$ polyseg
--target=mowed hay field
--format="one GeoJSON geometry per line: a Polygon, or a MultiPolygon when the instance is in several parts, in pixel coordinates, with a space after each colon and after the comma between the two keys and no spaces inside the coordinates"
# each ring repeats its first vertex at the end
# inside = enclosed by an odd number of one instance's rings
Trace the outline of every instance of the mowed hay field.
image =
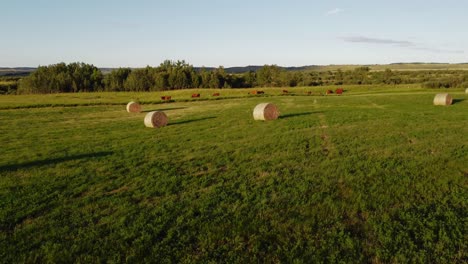
{"type": "MultiPolygon", "coordinates": [[[[432,106],[434,95],[441,91],[399,87],[351,87],[341,96],[304,96],[306,88],[288,89],[297,96],[281,96],[281,89],[264,89],[266,96],[247,96],[249,90],[199,90],[138,94],[118,93],[0,96],[0,258],[4,263],[23,262],[246,262],[441,263],[460,263],[467,260],[468,96],[461,90],[448,90],[456,102],[450,106],[432,106]],[[255,105],[264,102],[274,103],[281,112],[280,118],[272,121],[254,121],[252,115],[255,105]],[[164,111],[170,120],[167,126],[156,129],[144,127],[143,120],[148,111],[164,111]],[[137,99],[143,102],[143,113],[126,113],[126,103],[137,99]],[[158,103],[160,95],[171,95],[176,102],[158,103]],[[196,91],[209,100],[188,99],[196,91]],[[221,91],[221,100],[211,100],[210,94],[221,91]]],[[[317,92],[324,89],[308,89],[317,92]]]]}

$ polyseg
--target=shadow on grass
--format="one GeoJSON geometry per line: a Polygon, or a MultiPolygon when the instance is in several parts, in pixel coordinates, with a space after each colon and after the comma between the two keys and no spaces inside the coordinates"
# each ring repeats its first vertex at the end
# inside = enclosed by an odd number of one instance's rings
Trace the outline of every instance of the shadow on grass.
{"type": "Polygon", "coordinates": [[[455,104],[460,103],[466,100],[464,99],[453,99],[452,102],[452,104],[455,104]]]}
{"type": "Polygon", "coordinates": [[[314,114],[324,113],[322,112],[303,112],[301,113],[294,113],[282,115],[280,117],[281,119],[285,118],[289,118],[293,117],[309,115],[314,114]]]}
{"type": "Polygon", "coordinates": [[[214,116],[209,116],[211,117],[197,118],[198,119],[183,120],[169,123],[168,125],[177,125],[190,123],[195,122],[206,120],[217,118],[214,116]]]}
{"type": "Polygon", "coordinates": [[[0,172],[9,171],[14,171],[20,169],[25,169],[38,166],[43,166],[47,165],[56,164],[63,162],[74,160],[89,158],[97,158],[111,155],[114,152],[97,152],[95,153],[91,153],[75,155],[50,159],[40,160],[16,164],[0,166],[0,172]]]}
{"type": "Polygon", "coordinates": [[[160,109],[146,110],[142,111],[142,113],[145,113],[155,111],[165,111],[174,110],[185,109],[188,107],[177,107],[173,108],[164,108],[160,109]]]}

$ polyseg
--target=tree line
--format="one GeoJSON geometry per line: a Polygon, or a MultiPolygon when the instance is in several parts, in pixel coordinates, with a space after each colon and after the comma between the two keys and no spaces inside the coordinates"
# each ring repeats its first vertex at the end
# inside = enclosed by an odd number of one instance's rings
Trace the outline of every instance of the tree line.
{"type": "Polygon", "coordinates": [[[60,63],[48,66],[39,66],[37,70],[33,72],[28,76],[20,80],[18,90],[21,93],[57,93],[61,92],[65,93],[70,92],[89,92],[101,90],[104,77],[101,71],[96,67],[92,65],[83,63],[73,63],[67,64],[63,63],[60,63]]]}
{"type": "MultiPolygon", "coordinates": [[[[390,85],[419,83],[428,88],[468,87],[468,71],[457,70],[421,71],[393,71],[389,69],[382,71],[371,71],[369,67],[359,67],[352,70],[322,71],[288,71],[276,65],[265,65],[258,70],[235,74],[227,73],[223,67],[209,70],[203,68],[197,69],[184,61],[171,61],[167,60],[156,67],[149,66],[137,69],[123,68],[116,69],[107,74],[103,74],[101,70],[93,65],[82,63],[60,63],[47,66],[40,66],[28,76],[18,80],[17,84],[13,85],[9,82],[8,90],[10,94],[15,88],[17,93],[54,93],[106,91],[159,91],[194,88],[240,88],[263,87],[285,87],[339,85],[378,85],[385,84],[390,85]]],[[[2,87],[0,81],[0,93],[6,93],[2,87]]]]}

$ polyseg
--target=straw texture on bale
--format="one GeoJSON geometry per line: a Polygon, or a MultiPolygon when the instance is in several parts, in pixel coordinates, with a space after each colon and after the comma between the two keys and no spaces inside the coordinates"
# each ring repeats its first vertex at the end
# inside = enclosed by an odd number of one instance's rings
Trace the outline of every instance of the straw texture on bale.
{"type": "Polygon", "coordinates": [[[445,93],[443,94],[437,94],[434,99],[433,103],[435,104],[433,105],[451,105],[452,103],[452,98],[449,94],[445,93]]]}
{"type": "Polygon", "coordinates": [[[465,89],[465,94],[468,94],[468,88],[465,89]]]}
{"type": "Polygon", "coordinates": [[[127,111],[127,112],[132,113],[139,113],[141,112],[141,108],[140,104],[133,101],[132,101],[128,103],[126,107],[127,111]]]}
{"type": "Polygon", "coordinates": [[[165,113],[160,111],[154,111],[150,112],[145,116],[144,123],[146,127],[157,128],[162,127],[167,125],[168,121],[168,119],[165,113]]]}
{"type": "Polygon", "coordinates": [[[254,120],[274,120],[278,118],[280,114],[280,113],[278,109],[274,104],[268,103],[262,103],[257,105],[254,109],[253,114],[254,120]]]}

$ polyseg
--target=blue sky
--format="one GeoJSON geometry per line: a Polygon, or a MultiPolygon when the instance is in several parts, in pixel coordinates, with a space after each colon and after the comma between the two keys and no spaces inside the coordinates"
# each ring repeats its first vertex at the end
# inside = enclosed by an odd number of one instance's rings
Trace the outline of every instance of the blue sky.
{"type": "Polygon", "coordinates": [[[437,1],[433,0],[395,0],[391,1],[349,0],[297,0],[281,1],[239,0],[235,1],[213,0],[138,0],[132,1],[108,0],[26,0],[20,1],[0,0],[0,66],[10,67],[47,65],[56,63],[81,61],[101,67],[142,67],[148,65],[157,66],[165,59],[184,60],[196,66],[237,66],[274,64],[286,66],[342,64],[383,64],[397,62],[444,62],[455,63],[468,62],[468,15],[468,1],[454,0],[437,1]]]}

